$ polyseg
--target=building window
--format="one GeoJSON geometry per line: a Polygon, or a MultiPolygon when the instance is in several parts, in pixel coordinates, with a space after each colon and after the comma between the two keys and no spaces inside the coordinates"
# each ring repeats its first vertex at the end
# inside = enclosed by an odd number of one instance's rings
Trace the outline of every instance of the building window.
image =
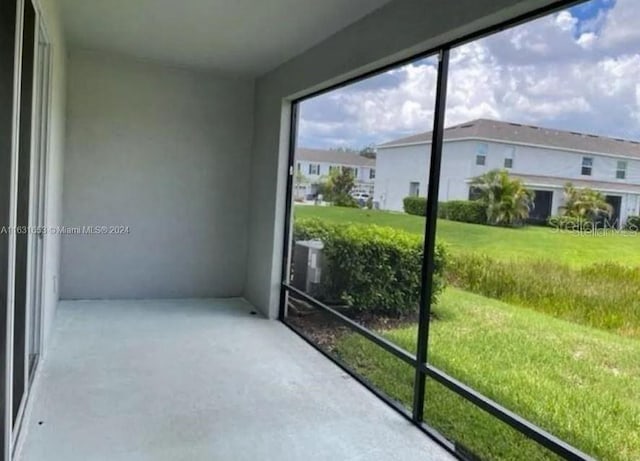
{"type": "Polygon", "coordinates": [[[298,162],[297,165],[297,171],[301,172],[302,170],[302,166],[300,162],[298,162]]]}
{"type": "Polygon", "coordinates": [[[309,168],[308,170],[310,175],[319,175],[320,173],[320,165],[318,164],[309,164],[309,168]]]}
{"type": "Polygon", "coordinates": [[[353,172],[354,176],[354,178],[358,178],[358,168],[354,168],[353,172]]]}
{"type": "Polygon", "coordinates": [[[505,169],[509,169],[513,168],[513,161],[515,154],[515,147],[510,147],[507,152],[506,156],[504,160],[504,167],[505,169]]]}
{"type": "Polygon", "coordinates": [[[338,166],[330,165],[329,168],[329,173],[333,173],[335,171],[339,171],[340,169],[340,167],[338,166]]]}
{"type": "Polygon", "coordinates": [[[369,179],[375,179],[376,171],[376,170],[372,168],[371,170],[370,168],[369,175],[369,179]]]}
{"type": "Polygon", "coordinates": [[[616,178],[619,179],[626,179],[627,163],[626,161],[617,161],[616,178]]]}
{"type": "Polygon", "coordinates": [[[486,164],[486,159],[488,151],[488,144],[484,143],[478,143],[476,149],[476,165],[481,166],[487,165],[486,164]]]}
{"type": "Polygon", "coordinates": [[[592,174],[593,162],[593,158],[591,157],[583,157],[582,159],[582,163],[581,174],[585,176],[591,176],[592,174]]]}
{"type": "Polygon", "coordinates": [[[409,196],[419,196],[420,190],[420,183],[418,182],[410,182],[409,192],[409,196]]]}

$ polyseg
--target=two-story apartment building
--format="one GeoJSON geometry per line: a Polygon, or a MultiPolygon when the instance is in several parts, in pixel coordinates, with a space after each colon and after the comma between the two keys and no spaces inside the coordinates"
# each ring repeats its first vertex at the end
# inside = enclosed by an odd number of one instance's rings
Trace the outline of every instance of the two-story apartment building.
{"type": "Polygon", "coordinates": [[[373,194],[374,184],[376,173],[376,160],[351,152],[305,148],[297,148],[296,153],[296,171],[294,183],[294,197],[299,199],[313,196],[317,193],[318,185],[327,179],[333,170],[347,168],[351,170],[355,179],[354,193],[362,193],[373,194]]]}
{"type": "MultiPolygon", "coordinates": [[[[542,221],[555,214],[563,203],[563,187],[568,181],[577,187],[587,187],[602,192],[614,209],[614,217],[622,224],[629,215],[640,214],[640,142],[484,119],[479,119],[445,129],[439,196],[440,201],[468,199],[471,191],[469,184],[473,178],[493,169],[505,169],[514,177],[520,178],[527,187],[535,192],[535,204],[531,219],[542,221]]],[[[403,198],[410,195],[426,196],[431,142],[431,133],[427,132],[378,145],[374,200],[381,209],[401,211],[403,207],[403,198]]]]}

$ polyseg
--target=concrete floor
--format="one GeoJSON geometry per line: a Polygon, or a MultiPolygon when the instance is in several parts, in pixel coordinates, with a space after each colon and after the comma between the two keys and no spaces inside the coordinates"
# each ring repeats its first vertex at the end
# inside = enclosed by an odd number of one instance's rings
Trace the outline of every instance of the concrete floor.
{"type": "Polygon", "coordinates": [[[280,323],[250,315],[251,307],[243,300],[137,301],[77,301],[61,303],[57,315],[51,347],[38,375],[30,407],[24,442],[18,459],[25,461],[134,461],[321,460],[421,460],[447,460],[454,459],[414,427],[280,323]]]}

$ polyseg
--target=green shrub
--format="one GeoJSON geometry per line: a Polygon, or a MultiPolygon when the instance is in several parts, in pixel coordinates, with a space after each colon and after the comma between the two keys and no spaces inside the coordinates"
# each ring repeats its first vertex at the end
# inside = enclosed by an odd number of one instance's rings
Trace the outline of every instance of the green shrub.
{"type": "Polygon", "coordinates": [[[605,217],[611,217],[614,209],[606,200],[606,196],[601,192],[588,188],[575,188],[571,182],[567,182],[564,187],[563,192],[563,200],[564,204],[559,208],[561,215],[585,219],[589,221],[596,221],[605,217]]]}
{"type": "Polygon", "coordinates": [[[332,204],[335,206],[354,208],[359,208],[358,202],[355,198],[348,194],[340,194],[334,196],[332,204]]]}
{"type": "Polygon", "coordinates": [[[613,263],[599,263],[577,269],[547,260],[528,261],[516,260],[503,260],[479,254],[451,254],[447,261],[447,281],[452,285],[467,291],[539,311],[570,321],[606,330],[613,330],[629,335],[640,334],[640,298],[637,293],[640,282],[640,269],[613,263]]]}
{"type": "Polygon", "coordinates": [[[473,178],[470,184],[471,191],[477,196],[479,201],[486,205],[486,219],[488,224],[501,226],[514,227],[522,226],[529,217],[529,213],[533,207],[534,192],[526,188],[520,179],[510,177],[507,170],[494,169],[482,175],[473,178]]]}
{"type": "Polygon", "coordinates": [[[337,225],[326,222],[316,218],[303,218],[294,220],[293,233],[293,241],[308,240],[315,239],[325,241],[330,233],[334,232],[334,229],[337,225]]]}
{"type": "Polygon", "coordinates": [[[452,200],[454,201],[440,202],[438,208],[438,217],[449,220],[477,224],[487,224],[487,206],[482,202],[476,200],[472,201],[458,200],[452,200]]]}
{"type": "MultiPolygon", "coordinates": [[[[346,304],[354,312],[367,312],[389,316],[402,316],[418,312],[423,248],[422,238],[404,231],[391,228],[372,225],[350,224],[328,225],[316,220],[298,219],[294,227],[294,237],[321,239],[324,243],[323,257],[324,261],[323,276],[320,292],[324,301],[333,304],[346,304]]],[[[439,295],[445,286],[444,277],[446,250],[443,244],[437,243],[435,255],[436,270],[434,276],[434,288],[432,294],[432,303],[435,304],[439,295]]]]}
{"type": "Polygon", "coordinates": [[[636,215],[632,215],[627,217],[624,228],[626,230],[637,232],[640,232],[640,216],[636,215]]]}
{"type": "Polygon", "coordinates": [[[408,214],[420,216],[426,216],[426,197],[408,196],[403,199],[403,205],[404,211],[408,214]]]}

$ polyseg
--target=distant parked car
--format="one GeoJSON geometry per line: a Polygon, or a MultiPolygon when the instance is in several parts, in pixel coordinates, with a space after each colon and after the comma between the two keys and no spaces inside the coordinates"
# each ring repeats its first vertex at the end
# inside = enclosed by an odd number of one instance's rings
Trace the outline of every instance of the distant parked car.
{"type": "Polygon", "coordinates": [[[368,200],[370,199],[371,195],[367,193],[363,193],[359,192],[361,193],[353,193],[352,196],[357,202],[358,204],[361,208],[365,206],[366,205],[368,200]]]}
{"type": "Polygon", "coordinates": [[[370,195],[371,194],[365,193],[353,193],[352,196],[354,198],[357,200],[364,199],[365,201],[369,199],[370,195]]]}

